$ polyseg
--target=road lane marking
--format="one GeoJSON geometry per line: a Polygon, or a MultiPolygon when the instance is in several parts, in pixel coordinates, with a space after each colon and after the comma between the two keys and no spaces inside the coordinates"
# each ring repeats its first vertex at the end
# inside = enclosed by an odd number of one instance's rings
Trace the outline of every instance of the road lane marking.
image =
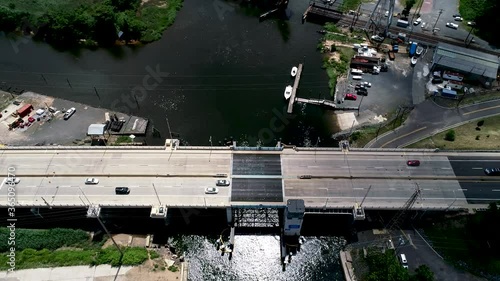
{"type": "Polygon", "coordinates": [[[476,167],[471,169],[477,170],[481,170],[484,169],[480,167],[476,167]]]}
{"type": "Polygon", "coordinates": [[[467,115],[472,114],[478,112],[484,111],[496,108],[499,108],[500,106],[500,105],[496,105],[498,106],[494,106],[485,108],[472,111],[461,114],[463,115],[467,115]]]}
{"type": "Polygon", "coordinates": [[[355,190],[364,190],[364,188],[352,188],[355,190]]]}
{"type": "Polygon", "coordinates": [[[380,148],[382,148],[388,144],[393,142],[397,140],[407,136],[415,133],[419,131],[423,130],[427,128],[425,125],[424,127],[422,127],[411,132],[400,136],[389,141],[380,146],[380,148]]]}
{"type": "Polygon", "coordinates": [[[440,169],[446,170],[450,170],[452,168],[448,168],[444,167],[440,169]]]}
{"type": "Polygon", "coordinates": [[[492,189],[492,191],[496,192],[500,192],[500,189],[492,189]]]}

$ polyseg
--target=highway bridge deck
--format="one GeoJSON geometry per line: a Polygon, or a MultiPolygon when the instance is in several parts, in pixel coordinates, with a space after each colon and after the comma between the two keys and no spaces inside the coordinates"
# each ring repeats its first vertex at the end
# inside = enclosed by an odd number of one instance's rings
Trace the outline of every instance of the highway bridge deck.
{"type": "MultiPolygon", "coordinates": [[[[350,208],[367,196],[363,206],[367,209],[400,209],[418,186],[422,192],[414,207],[425,209],[469,208],[500,200],[500,177],[486,177],[482,169],[489,167],[500,167],[500,154],[393,150],[343,152],[338,149],[326,149],[298,148],[279,151],[246,151],[232,150],[228,147],[215,149],[198,149],[156,150],[136,148],[132,149],[69,149],[0,150],[0,168],[22,180],[16,187],[15,197],[19,206],[59,207],[86,206],[93,204],[104,206],[146,206],[165,205],[169,207],[206,207],[221,208],[231,206],[284,206],[287,199],[304,199],[307,208],[350,208]],[[225,174],[232,184],[227,187],[219,187],[219,194],[205,194],[205,187],[213,187],[220,174],[225,174]],[[128,186],[131,190],[130,195],[115,195],[114,188],[118,186],[128,186]],[[419,159],[422,163],[420,167],[407,167],[406,160],[419,159]],[[95,177],[99,179],[98,185],[84,185],[86,177],[95,177]]],[[[3,178],[0,184],[0,206],[8,206],[8,186],[3,178]]]]}

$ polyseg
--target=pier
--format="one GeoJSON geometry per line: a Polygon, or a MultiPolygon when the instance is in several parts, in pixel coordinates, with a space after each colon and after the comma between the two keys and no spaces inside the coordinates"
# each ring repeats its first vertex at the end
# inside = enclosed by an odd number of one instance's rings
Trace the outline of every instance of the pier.
{"type": "Polygon", "coordinates": [[[313,0],[304,13],[302,19],[302,23],[305,23],[308,17],[313,17],[317,19],[321,19],[324,21],[340,20],[343,15],[340,9],[340,5],[336,4],[332,5],[331,6],[320,2],[314,2],[313,0]]]}
{"type": "Polygon", "coordinates": [[[295,77],[294,83],[291,95],[288,106],[287,113],[291,114],[293,112],[293,108],[294,102],[296,98],[296,92],[298,88],[300,80],[303,64],[299,64],[296,76],[295,77]]]}
{"type": "Polygon", "coordinates": [[[360,108],[356,107],[337,107],[337,106],[333,101],[322,99],[323,100],[317,99],[310,99],[300,98],[296,98],[295,101],[298,102],[311,104],[318,105],[323,105],[331,108],[337,110],[345,110],[343,111],[350,110],[357,110],[360,108]]]}

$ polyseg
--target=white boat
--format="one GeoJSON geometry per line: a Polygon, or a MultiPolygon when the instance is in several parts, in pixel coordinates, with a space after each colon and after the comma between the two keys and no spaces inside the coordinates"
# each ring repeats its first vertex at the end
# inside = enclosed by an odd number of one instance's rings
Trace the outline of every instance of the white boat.
{"type": "Polygon", "coordinates": [[[287,101],[291,96],[293,87],[289,85],[285,88],[284,96],[287,101]]]}
{"type": "Polygon", "coordinates": [[[416,65],[417,61],[417,59],[414,55],[411,59],[411,64],[412,66],[416,65]]]}
{"type": "Polygon", "coordinates": [[[419,56],[423,53],[424,49],[423,47],[419,45],[416,50],[416,55],[419,56]]]}
{"type": "Polygon", "coordinates": [[[294,66],[291,71],[291,76],[294,77],[296,76],[298,69],[298,68],[294,66]]]}

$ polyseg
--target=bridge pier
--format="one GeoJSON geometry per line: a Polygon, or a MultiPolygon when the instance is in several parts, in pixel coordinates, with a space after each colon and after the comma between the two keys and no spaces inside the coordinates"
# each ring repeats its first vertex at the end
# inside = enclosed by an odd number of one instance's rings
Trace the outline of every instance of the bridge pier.
{"type": "Polygon", "coordinates": [[[283,267],[284,271],[286,267],[286,264],[291,262],[291,257],[297,253],[297,251],[300,251],[300,234],[304,216],[305,212],[305,205],[304,200],[300,199],[289,199],[286,206],[283,219],[283,227],[281,233],[281,260],[283,267]]]}

